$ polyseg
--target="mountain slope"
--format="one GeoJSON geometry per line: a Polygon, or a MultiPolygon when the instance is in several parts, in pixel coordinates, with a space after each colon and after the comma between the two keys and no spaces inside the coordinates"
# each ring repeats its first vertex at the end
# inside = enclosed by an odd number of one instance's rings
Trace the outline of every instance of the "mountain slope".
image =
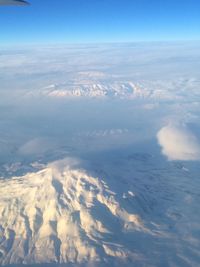
{"type": "Polygon", "coordinates": [[[0,180],[0,265],[22,263],[78,263],[103,261],[106,257],[118,257],[125,260],[134,256],[130,249],[123,246],[120,241],[127,237],[129,232],[136,231],[147,231],[137,215],[129,213],[121,207],[115,198],[115,193],[111,191],[103,180],[91,176],[84,171],[76,168],[70,167],[68,160],[63,160],[49,165],[42,170],[36,173],[30,173],[22,177],[17,177],[10,180],[0,180]]]}

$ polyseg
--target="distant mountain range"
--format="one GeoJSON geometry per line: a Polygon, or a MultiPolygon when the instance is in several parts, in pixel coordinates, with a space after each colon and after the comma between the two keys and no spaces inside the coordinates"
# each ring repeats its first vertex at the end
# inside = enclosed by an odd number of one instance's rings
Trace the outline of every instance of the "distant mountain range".
{"type": "Polygon", "coordinates": [[[170,92],[166,90],[156,89],[152,90],[152,89],[145,88],[141,85],[135,84],[133,82],[99,83],[94,83],[87,83],[59,84],[53,84],[39,90],[31,91],[26,94],[26,96],[45,96],[53,98],[58,98],[79,97],[100,98],[104,97],[111,98],[132,99],[139,98],[144,99],[148,98],[153,99],[173,99],[174,95],[170,92]]]}

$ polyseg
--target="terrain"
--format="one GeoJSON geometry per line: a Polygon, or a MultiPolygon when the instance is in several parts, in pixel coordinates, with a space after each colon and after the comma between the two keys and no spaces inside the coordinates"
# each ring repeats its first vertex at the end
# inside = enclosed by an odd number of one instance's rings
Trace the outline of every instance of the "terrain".
{"type": "Polygon", "coordinates": [[[44,266],[103,267],[108,266],[147,267],[198,267],[200,260],[199,246],[200,224],[199,200],[200,121],[200,78],[199,74],[200,62],[199,43],[185,43],[121,44],[65,45],[6,48],[1,47],[0,52],[0,187],[0,266],[44,266]]]}

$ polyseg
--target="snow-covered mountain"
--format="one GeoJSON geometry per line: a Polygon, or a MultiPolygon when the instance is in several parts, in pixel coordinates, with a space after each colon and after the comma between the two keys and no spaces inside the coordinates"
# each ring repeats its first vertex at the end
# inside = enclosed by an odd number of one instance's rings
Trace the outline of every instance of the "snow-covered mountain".
{"type": "Polygon", "coordinates": [[[155,81],[145,81],[123,80],[114,79],[102,81],[97,79],[96,80],[92,79],[85,79],[78,81],[75,79],[70,82],[57,83],[51,84],[41,88],[39,87],[34,90],[30,90],[24,94],[28,96],[58,98],[81,97],[94,98],[109,98],[132,99],[138,99],[161,100],[183,100],[186,96],[191,99],[191,96],[199,96],[199,80],[195,80],[189,79],[188,80],[178,79],[173,81],[165,82],[159,80],[155,81]],[[175,91],[174,88],[178,88],[175,91]]]}
{"type": "Polygon", "coordinates": [[[153,90],[149,88],[144,87],[140,84],[134,83],[129,81],[125,82],[106,82],[106,83],[90,81],[84,82],[84,81],[79,83],[65,84],[66,83],[60,84],[52,84],[44,88],[26,93],[26,96],[38,96],[54,98],[82,97],[97,98],[107,97],[110,98],[133,99],[137,98],[146,99],[173,99],[174,96],[167,90],[156,88],[153,90]]]}
{"type": "MultiPolygon", "coordinates": [[[[43,169],[37,172],[27,174],[22,177],[17,177],[10,180],[0,180],[0,265],[23,263],[23,264],[40,263],[79,263],[104,261],[104,259],[114,257],[125,261],[134,257],[133,252],[127,247],[123,245],[123,240],[126,239],[130,232],[137,231],[148,232],[141,220],[136,214],[132,214],[125,210],[115,198],[115,193],[110,190],[106,183],[101,179],[97,177],[92,177],[83,170],[77,168],[69,167],[69,160],[65,159],[48,165],[43,169]]],[[[133,192],[129,192],[129,196],[133,196],[133,192]]]]}
{"type": "Polygon", "coordinates": [[[200,195],[199,191],[200,155],[200,74],[200,53],[199,44],[140,44],[129,44],[33,47],[16,49],[6,48],[0,50],[0,216],[0,266],[11,267],[22,267],[26,264],[33,267],[195,267],[199,267],[200,259],[200,195]],[[69,158],[81,159],[74,161],[69,158]]]}

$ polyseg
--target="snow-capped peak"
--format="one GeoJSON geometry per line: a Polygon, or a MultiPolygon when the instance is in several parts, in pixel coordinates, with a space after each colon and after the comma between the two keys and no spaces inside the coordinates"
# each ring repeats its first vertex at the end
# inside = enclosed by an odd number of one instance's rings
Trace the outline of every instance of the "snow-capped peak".
{"type": "Polygon", "coordinates": [[[128,258],[132,256],[131,251],[120,244],[120,239],[131,231],[147,231],[137,215],[129,213],[121,207],[120,203],[116,200],[115,193],[111,191],[105,182],[98,177],[93,177],[83,170],[72,166],[68,159],[48,165],[43,169],[35,173],[29,173],[22,177],[15,177],[10,180],[0,179],[0,265],[15,263],[65,263],[69,262],[80,263],[91,261],[97,261],[101,260],[107,256],[112,257],[128,258]]]}

